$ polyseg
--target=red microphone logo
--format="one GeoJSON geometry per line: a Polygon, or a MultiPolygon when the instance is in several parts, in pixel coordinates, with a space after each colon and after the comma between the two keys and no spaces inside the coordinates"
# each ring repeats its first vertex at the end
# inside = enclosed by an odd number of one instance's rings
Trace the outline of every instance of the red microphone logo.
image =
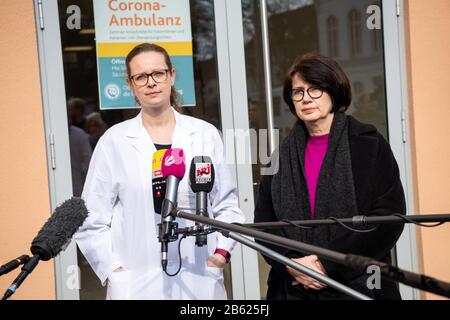
{"type": "Polygon", "coordinates": [[[196,163],[195,165],[196,173],[195,177],[196,181],[196,183],[201,184],[211,182],[212,177],[211,174],[211,164],[209,163],[196,163]]]}

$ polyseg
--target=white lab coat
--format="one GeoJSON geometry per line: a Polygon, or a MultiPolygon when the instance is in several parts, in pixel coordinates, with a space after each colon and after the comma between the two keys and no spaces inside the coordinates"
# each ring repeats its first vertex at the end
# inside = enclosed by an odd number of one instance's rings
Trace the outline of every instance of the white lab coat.
{"type": "MultiPolygon", "coordinates": [[[[231,251],[235,244],[234,240],[228,239],[218,232],[208,235],[208,246],[200,247],[195,246],[195,237],[186,237],[181,244],[182,269],[176,277],[169,277],[162,272],[160,256],[160,244],[157,238],[161,216],[154,212],[152,188],[152,157],[156,149],[150,137],[143,126],[140,115],[111,127],[100,139],[92,157],[82,196],[86,203],[89,213],[87,219],[75,235],[75,239],[80,249],[103,284],[107,284],[107,298],[114,299],[227,299],[223,281],[223,270],[206,266],[207,257],[212,254],[217,247],[231,251]],[[112,271],[121,266],[125,270],[121,272],[112,271]]],[[[185,176],[180,182],[178,192],[178,209],[195,214],[195,195],[191,190],[188,182],[189,165],[193,156],[205,155],[211,157],[215,168],[215,181],[213,189],[209,195],[209,214],[218,220],[229,223],[235,222],[240,223],[244,222],[244,217],[239,208],[235,184],[231,177],[225,160],[222,141],[216,128],[207,122],[180,114],[174,110],[176,122],[172,148],[182,148],[185,154],[187,167],[185,176]]],[[[168,271],[173,274],[179,266],[178,241],[169,243],[168,271]]],[[[179,227],[192,226],[194,222],[178,218],[179,227]]]]}

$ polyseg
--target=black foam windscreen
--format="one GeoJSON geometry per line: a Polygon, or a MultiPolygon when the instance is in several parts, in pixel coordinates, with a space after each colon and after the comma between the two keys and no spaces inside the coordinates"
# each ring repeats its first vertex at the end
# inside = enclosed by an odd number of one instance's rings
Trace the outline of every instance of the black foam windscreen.
{"type": "Polygon", "coordinates": [[[57,207],[52,215],[46,222],[33,240],[30,251],[35,255],[39,255],[42,260],[46,261],[56,256],[61,251],[64,246],[72,237],[88,216],[88,212],[84,200],[78,197],[73,197],[67,200],[57,207]]]}
{"type": "Polygon", "coordinates": [[[205,192],[209,193],[212,189],[214,184],[215,174],[214,167],[211,158],[207,156],[196,156],[192,158],[190,170],[189,179],[191,188],[194,193],[201,192],[205,192]]]}

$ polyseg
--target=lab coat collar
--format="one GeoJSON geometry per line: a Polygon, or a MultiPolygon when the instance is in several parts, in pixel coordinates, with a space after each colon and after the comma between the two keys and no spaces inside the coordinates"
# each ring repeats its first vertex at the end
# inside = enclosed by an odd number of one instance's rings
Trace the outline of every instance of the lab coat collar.
{"type": "MultiPolygon", "coordinates": [[[[174,132],[172,144],[172,148],[181,148],[187,144],[187,139],[191,140],[189,136],[196,132],[196,127],[192,123],[189,117],[181,114],[174,109],[173,110],[176,121],[175,131],[174,132]]],[[[191,143],[194,141],[190,141],[191,143]]]]}
{"type": "MultiPolygon", "coordinates": [[[[156,149],[150,136],[145,129],[142,122],[142,110],[134,119],[131,119],[130,124],[127,131],[127,135],[131,140],[132,145],[146,157],[151,159],[156,149]]],[[[197,130],[188,117],[179,113],[174,109],[172,109],[174,113],[176,122],[174,134],[173,135],[172,148],[181,148],[187,144],[185,140],[197,130]]]]}

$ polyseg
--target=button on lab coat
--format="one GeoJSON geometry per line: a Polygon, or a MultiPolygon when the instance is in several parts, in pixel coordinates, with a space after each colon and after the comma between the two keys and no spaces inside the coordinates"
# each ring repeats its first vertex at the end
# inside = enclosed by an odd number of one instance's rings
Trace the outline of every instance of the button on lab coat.
{"type": "MultiPolygon", "coordinates": [[[[107,294],[109,299],[226,299],[222,269],[206,266],[207,257],[212,254],[217,247],[231,251],[235,244],[234,240],[226,238],[218,232],[208,235],[208,246],[199,247],[195,246],[195,237],[187,237],[181,241],[181,255],[182,269],[176,277],[170,277],[164,274],[161,267],[160,252],[161,248],[157,238],[161,216],[154,211],[152,186],[152,158],[156,149],[142,123],[142,119],[140,115],[111,127],[100,139],[92,157],[82,196],[86,203],[89,213],[87,219],[75,235],[75,239],[80,249],[103,284],[108,285],[107,294]],[[125,270],[121,272],[112,272],[120,266],[125,270]]],[[[186,174],[180,182],[178,190],[178,209],[195,214],[196,198],[189,185],[189,167],[192,157],[203,155],[211,157],[215,170],[215,181],[213,189],[209,194],[208,211],[211,217],[227,223],[244,223],[244,217],[239,208],[235,184],[231,177],[225,160],[222,141],[216,128],[205,121],[180,114],[174,110],[176,122],[172,147],[183,149],[186,159],[186,174]]],[[[173,274],[179,266],[178,241],[169,243],[168,256],[168,271],[173,274]]],[[[180,228],[194,225],[194,222],[179,218],[175,219],[180,228]]]]}

